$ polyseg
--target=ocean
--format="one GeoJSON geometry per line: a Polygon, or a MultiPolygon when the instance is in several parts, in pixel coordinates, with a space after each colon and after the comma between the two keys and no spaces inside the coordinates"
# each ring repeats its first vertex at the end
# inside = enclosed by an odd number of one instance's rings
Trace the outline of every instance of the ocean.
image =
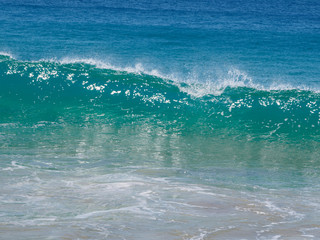
{"type": "Polygon", "coordinates": [[[320,239],[320,2],[315,0],[238,0],[150,0],[132,0],[126,1],[108,0],[20,0],[14,1],[0,0],[0,239],[113,239],[196,240],[207,239],[320,239]]]}

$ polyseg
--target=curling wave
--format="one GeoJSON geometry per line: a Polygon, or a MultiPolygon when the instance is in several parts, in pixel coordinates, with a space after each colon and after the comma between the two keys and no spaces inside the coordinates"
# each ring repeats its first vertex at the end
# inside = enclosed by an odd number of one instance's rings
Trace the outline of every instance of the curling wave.
{"type": "Polygon", "coordinates": [[[252,81],[249,77],[236,70],[230,71],[230,78],[209,83],[185,82],[161,75],[157,71],[147,72],[141,67],[121,69],[92,59],[80,60],[65,59],[61,61],[37,61],[33,62],[19,61],[6,54],[1,54],[0,59],[1,96],[0,100],[1,122],[64,121],[80,122],[87,121],[116,121],[133,123],[139,121],[146,123],[163,124],[167,128],[173,127],[179,131],[191,131],[211,134],[218,129],[236,129],[245,132],[266,133],[270,135],[292,133],[318,137],[320,122],[320,94],[315,90],[284,86],[282,87],[266,89],[252,81]]]}

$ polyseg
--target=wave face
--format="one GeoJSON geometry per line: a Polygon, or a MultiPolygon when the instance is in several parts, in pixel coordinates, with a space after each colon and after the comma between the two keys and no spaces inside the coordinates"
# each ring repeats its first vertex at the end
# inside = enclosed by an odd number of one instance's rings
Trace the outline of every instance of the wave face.
{"type": "Polygon", "coordinates": [[[280,136],[280,134],[309,137],[319,137],[320,113],[320,94],[310,90],[290,89],[266,90],[260,89],[238,77],[235,81],[224,84],[218,84],[214,87],[201,83],[188,83],[169,79],[137,71],[131,71],[105,66],[103,67],[79,61],[59,62],[48,61],[26,62],[15,60],[9,56],[1,55],[0,60],[1,95],[0,102],[1,109],[0,122],[5,123],[17,123],[33,124],[40,121],[55,122],[69,122],[75,124],[91,123],[146,124],[161,126],[165,129],[180,133],[216,134],[220,131],[255,136],[280,136]]]}

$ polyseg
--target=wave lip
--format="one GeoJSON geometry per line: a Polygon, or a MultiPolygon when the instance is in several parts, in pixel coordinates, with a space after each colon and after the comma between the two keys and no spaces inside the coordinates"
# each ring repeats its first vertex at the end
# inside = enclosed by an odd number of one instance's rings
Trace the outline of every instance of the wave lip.
{"type": "Polygon", "coordinates": [[[178,87],[182,91],[195,98],[202,98],[209,95],[213,95],[217,96],[223,94],[226,88],[248,88],[263,91],[288,91],[292,90],[303,91],[307,91],[316,93],[320,93],[320,89],[304,85],[293,85],[290,83],[273,82],[268,85],[263,85],[254,81],[247,73],[235,68],[230,68],[225,76],[215,79],[199,80],[196,78],[182,78],[175,74],[164,74],[156,69],[147,70],[143,65],[139,63],[132,66],[120,67],[104,61],[93,58],[85,58],[67,57],[60,59],[42,59],[37,61],[25,62],[16,60],[12,54],[4,52],[0,52],[1,57],[9,57],[12,62],[29,65],[28,63],[38,64],[43,63],[57,65],[61,66],[72,65],[77,68],[81,65],[87,65],[92,68],[108,70],[130,74],[143,75],[147,75],[150,77],[155,77],[172,84],[178,87]]]}
{"type": "Polygon", "coordinates": [[[37,78],[32,80],[35,82],[38,80],[49,80],[55,75],[59,76],[60,75],[66,78],[63,80],[70,80],[75,75],[80,73],[89,77],[89,75],[100,74],[106,75],[110,74],[123,76],[132,74],[134,74],[128,77],[133,77],[152,78],[156,78],[160,81],[171,84],[177,87],[182,91],[195,98],[201,98],[210,95],[218,96],[223,94],[227,88],[231,88],[235,89],[240,88],[244,88],[262,91],[307,91],[317,93],[319,93],[319,89],[317,89],[303,85],[295,86],[288,83],[281,84],[274,82],[268,86],[257,83],[250,77],[246,73],[235,68],[230,69],[227,73],[225,77],[213,80],[201,81],[192,78],[184,79],[179,78],[173,74],[169,75],[163,74],[156,69],[148,70],[145,69],[142,64],[137,64],[134,66],[122,67],[116,66],[106,62],[92,58],[69,58],[67,57],[60,60],[54,59],[34,61],[17,61],[10,53],[0,52],[0,56],[4,62],[2,68],[8,70],[2,74],[7,75],[14,73],[22,75],[29,74],[29,78],[37,78]],[[69,68],[70,73],[64,71],[69,68]]]}
{"type": "Polygon", "coordinates": [[[42,63],[47,64],[48,70],[57,66],[62,67],[68,65],[74,65],[75,68],[81,68],[82,65],[87,65],[91,68],[110,70],[117,72],[121,72],[124,74],[129,74],[144,75],[161,79],[162,81],[169,82],[178,87],[182,91],[196,98],[201,98],[208,95],[220,95],[224,93],[225,89],[230,88],[248,88],[263,91],[291,91],[289,90],[307,91],[319,93],[320,89],[309,87],[305,85],[299,85],[295,86],[289,83],[280,83],[274,82],[267,86],[257,83],[246,73],[235,68],[230,68],[226,75],[226,76],[216,79],[209,79],[205,81],[200,81],[194,78],[182,79],[173,74],[166,74],[160,73],[157,69],[147,70],[143,65],[139,63],[132,66],[122,67],[114,65],[104,61],[91,58],[74,58],[66,57],[59,60],[57,59],[42,59],[38,61],[25,62],[14,59],[12,54],[4,52],[0,52],[0,56],[10,58],[8,64],[18,65],[20,64],[26,66],[33,64],[37,65],[42,63]]]}
{"type": "Polygon", "coordinates": [[[12,54],[8,52],[4,52],[0,51],[0,58],[8,57],[12,59],[15,59],[13,55],[12,54]]]}

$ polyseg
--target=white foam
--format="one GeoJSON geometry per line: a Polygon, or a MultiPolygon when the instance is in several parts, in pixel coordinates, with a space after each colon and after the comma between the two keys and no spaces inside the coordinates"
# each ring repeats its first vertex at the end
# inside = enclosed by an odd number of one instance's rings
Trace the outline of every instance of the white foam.
{"type": "Polygon", "coordinates": [[[192,78],[187,81],[188,86],[184,87],[180,87],[181,90],[187,93],[192,96],[199,98],[209,95],[220,95],[224,92],[226,88],[230,87],[233,88],[242,87],[246,87],[258,89],[262,89],[262,86],[253,82],[252,78],[249,77],[247,73],[234,68],[231,68],[228,72],[226,76],[222,77],[219,79],[208,79],[207,81],[203,82],[192,78]]]}
{"type": "Polygon", "coordinates": [[[5,52],[0,51],[0,55],[5,56],[7,56],[14,59],[14,57],[11,53],[5,52]]]}
{"type": "Polygon", "coordinates": [[[282,235],[278,235],[274,236],[270,239],[272,240],[276,240],[282,237],[280,236],[282,235]]]}
{"type": "Polygon", "coordinates": [[[13,171],[17,169],[26,169],[27,167],[22,166],[17,164],[17,163],[16,161],[12,161],[11,164],[12,167],[2,168],[3,171],[13,171]]]}
{"type": "Polygon", "coordinates": [[[109,213],[118,213],[120,212],[131,213],[135,215],[148,215],[152,216],[153,214],[153,213],[146,210],[150,210],[149,209],[145,207],[143,208],[139,206],[131,206],[127,207],[124,207],[115,209],[103,210],[99,211],[95,211],[79,215],[75,216],[75,219],[85,219],[97,217],[101,217],[105,216],[109,213]]]}
{"type": "Polygon", "coordinates": [[[138,63],[133,66],[120,67],[103,61],[92,58],[71,58],[67,57],[60,60],[51,59],[46,61],[57,62],[63,64],[67,64],[82,63],[92,65],[98,68],[103,69],[107,69],[141,75],[142,74],[153,76],[165,80],[171,81],[175,85],[182,91],[188,94],[193,97],[200,98],[209,95],[220,95],[224,92],[227,87],[247,87],[264,90],[262,86],[253,82],[252,78],[249,77],[248,74],[235,68],[231,68],[228,72],[226,76],[220,79],[207,79],[207,81],[202,81],[198,79],[193,75],[190,78],[186,79],[183,77],[178,77],[178,74],[166,74],[162,73],[156,69],[147,70],[141,63],[138,63]]]}
{"type": "Polygon", "coordinates": [[[61,64],[73,64],[77,63],[81,64],[82,63],[92,65],[98,68],[103,69],[108,69],[116,71],[120,71],[129,73],[140,74],[144,74],[164,79],[166,79],[175,80],[170,78],[174,77],[172,75],[168,75],[162,74],[156,69],[148,70],[140,63],[138,63],[133,66],[120,67],[104,61],[92,58],[73,58],[65,57],[60,60],[52,59],[47,60],[47,61],[52,62],[57,62],[61,64]]]}
{"type": "Polygon", "coordinates": [[[272,202],[268,200],[263,202],[262,202],[269,210],[273,212],[277,212],[285,215],[290,216],[296,219],[297,220],[301,220],[303,219],[305,215],[300,213],[298,213],[292,209],[288,207],[282,208],[278,207],[272,202]]]}
{"type": "Polygon", "coordinates": [[[267,88],[261,89],[264,90],[274,91],[289,90],[294,90],[307,91],[320,92],[320,89],[316,89],[309,87],[305,85],[303,85],[293,86],[292,84],[288,83],[280,83],[274,82],[267,88]]]}

